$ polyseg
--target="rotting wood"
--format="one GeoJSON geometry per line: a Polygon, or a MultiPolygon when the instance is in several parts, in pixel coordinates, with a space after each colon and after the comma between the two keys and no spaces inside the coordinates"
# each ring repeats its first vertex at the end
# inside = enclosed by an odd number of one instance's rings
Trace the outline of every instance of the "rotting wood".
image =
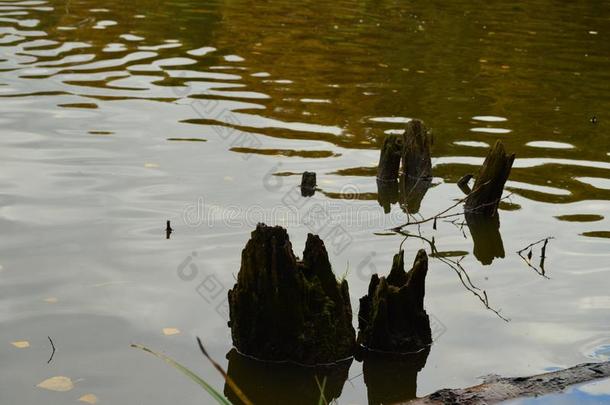
{"type": "Polygon", "coordinates": [[[316,173],[312,172],[305,171],[302,175],[301,186],[301,192],[302,196],[307,197],[315,195],[316,184],[317,186],[316,173]]]}
{"type": "Polygon", "coordinates": [[[242,252],[241,266],[235,286],[229,292],[230,327],[234,345],[240,352],[263,360],[288,361],[310,365],[335,362],[353,355],[355,344],[355,333],[352,323],[352,314],[347,281],[338,282],[333,274],[326,249],[321,239],[309,233],[301,262],[293,254],[291,243],[286,230],[280,226],[271,227],[259,224],[242,252]]]}
{"type": "Polygon", "coordinates": [[[432,176],[431,152],[432,137],[422,121],[414,119],[408,122],[403,136],[402,147],[402,168],[403,174],[415,178],[428,178],[432,176]]]}
{"type": "Polygon", "coordinates": [[[369,350],[398,353],[406,353],[415,352],[431,344],[432,340],[429,318],[424,308],[425,280],[428,268],[428,258],[426,253],[423,249],[418,251],[412,269],[407,273],[404,269],[404,250],[395,255],[390,273],[387,277],[380,277],[376,274],[372,275],[367,295],[360,299],[358,344],[369,350]]]}
{"type": "Polygon", "coordinates": [[[449,404],[475,405],[490,404],[523,397],[537,396],[559,392],[572,385],[610,377],[610,362],[602,362],[600,363],[586,363],[562,370],[525,377],[498,378],[473,387],[458,389],[443,389],[422,398],[408,402],[409,405],[426,405],[449,404]]]}
{"type": "Polygon", "coordinates": [[[398,178],[402,153],[403,139],[402,135],[396,134],[387,134],[382,145],[379,162],[377,170],[377,177],[378,181],[396,181],[398,178]]]}
{"type": "Polygon", "coordinates": [[[473,190],[466,198],[465,207],[466,211],[487,216],[492,216],[497,214],[498,205],[502,197],[504,186],[508,178],[515,158],[515,154],[507,154],[501,141],[498,140],[488,154],[476,178],[473,190]]]}

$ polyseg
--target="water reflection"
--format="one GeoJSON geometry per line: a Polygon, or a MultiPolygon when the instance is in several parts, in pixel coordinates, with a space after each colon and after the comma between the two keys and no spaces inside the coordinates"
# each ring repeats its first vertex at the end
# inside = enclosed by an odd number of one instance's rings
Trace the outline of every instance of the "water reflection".
{"type": "MultiPolygon", "coordinates": [[[[324,386],[324,397],[327,404],[340,396],[347,379],[352,360],[347,360],[330,367],[304,367],[291,364],[281,363],[262,362],[242,355],[233,348],[227,355],[228,363],[227,373],[254,404],[283,405],[287,404],[304,405],[316,405],[320,403],[320,386],[324,386]]],[[[235,405],[243,403],[225,383],[224,394],[235,405]]]]}
{"type": "Polygon", "coordinates": [[[427,347],[418,353],[400,355],[386,354],[367,352],[363,360],[363,371],[364,381],[366,385],[369,405],[390,404],[404,402],[413,399],[417,397],[417,376],[420,370],[424,369],[431,347],[427,347]]]}
{"type": "Polygon", "coordinates": [[[477,260],[484,265],[488,265],[492,264],[493,260],[497,258],[505,258],[504,246],[500,232],[500,221],[499,214],[489,217],[474,213],[467,213],[465,215],[466,223],[469,229],[473,243],[473,253],[477,260]]]}
{"type": "Polygon", "coordinates": [[[422,201],[428,190],[434,186],[430,178],[416,178],[402,174],[399,181],[385,181],[377,179],[377,200],[379,204],[383,209],[385,213],[390,213],[392,204],[398,203],[403,211],[408,214],[417,214],[420,210],[422,201]]]}

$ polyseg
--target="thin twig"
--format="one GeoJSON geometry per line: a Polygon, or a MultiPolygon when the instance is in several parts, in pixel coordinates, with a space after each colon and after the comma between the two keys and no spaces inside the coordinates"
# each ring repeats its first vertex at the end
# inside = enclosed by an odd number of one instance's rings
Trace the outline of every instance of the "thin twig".
{"type": "Polygon", "coordinates": [[[501,315],[499,311],[490,306],[488,300],[486,291],[479,288],[474,285],[467,272],[461,264],[461,259],[457,260],[453,260],[440,256],[434,242],[420,235],[409,234],[402,231],[395,231],[398,233],[406,237],[401,243],[401,247],[408,237],[412,237],[420,239],[426,242],[430,247],[432,252],[431,256],[439,260],[451,268],[457,275],[464,287],[479,299],[487,309],[491,311],[501,319],[508,323],[511,320],[501,315]]]}
{"type": "Polygon", "coordinates": [[[233,380],[220,365],[214,360],[213,360],[204,347],[200,338],[196,337],[197,342],[200,349],[203,354],[212,364],[223,377],[228,385],[239,398],[243,403],[245,405],[253,405],[253,404],[233,380]]]}
{"type": "Polygon", "coordinates": [[[554,237],[548,237],[532,243],[528,245],[522,249],[516,252],[519,256],[526,264],[529,268],[533,269],[536,273],[545,278],[550,279],[545,273],[544,265],[546,257],[546,248],[549,240],[554,239],[554,237]],[[531,262],[530,254],[528,254],[528,257],[524,257],[522,253],[529,249],[531,254],[531,248],[543,242],[543,246],[541,250],[541,258],[539,268],[536,268],[531,262]]]}
{"type": "Polygon", "coordinates": [[[52,339],[48,335],[48,341],[49,339],[52,348],[52,352],[50,357],[47,362],[48,365],[52,360],[56,351],[56,349],[52,339]]]}

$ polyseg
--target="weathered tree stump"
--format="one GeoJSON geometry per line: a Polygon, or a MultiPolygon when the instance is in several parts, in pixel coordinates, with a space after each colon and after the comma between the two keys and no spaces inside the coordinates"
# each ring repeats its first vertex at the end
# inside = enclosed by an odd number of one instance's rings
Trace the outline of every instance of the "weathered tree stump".
{"type": "Polygon", "coordinates": [[[396,181],[398,178],[402,153],[402,147],[403,137],[398,134],[390,134],[385,137],[382,145],[378,167],[377,172],[377,177],[378,181],[396,181]]]}
{"type": "Polygon", "coordinates": [[[415,119],[408,122],[403,136],[402,163],[403,174],[414,178],[431,177],[432,175],[431,153],[432,137],[422,121],[415,119]]]}
{"type": "Polygon", "coordinates": [[[315,189],[317,184],[316,177],[316,172],[309,172],[305,171],[302,175],[301,188],[301,196],[306,197],[313,196],[315,193],[315,189]]]}
{"type": "Polygon", "coordinates": [[[370,350],[400,353],[415,352],[431,344],[432,340],[429,318],[424,308],[425,282],[428,266],[428,258],[424,250],[419,250],[411,270],[407,273],[404,269],[404,250],[394,256],[392,268],[388,277],[379,277],[375,273],[371,278],[367,295],[360,299],[358,343],[370,350]]]}
{"type": "Polygon", "coordinates": [[[234,346],[242,353],[264,360],[289,361],[311,365],[335,362],[353,355],[355,344],[355,334],[352,324],[352,314],[347,281],[338,283],[332,271],[327,252],[321,238],[309,233],[301,262],[294,256],[287,232],[283,227],[272,227],[259,224],[242,252],[241,266],[235,286],[229,292],[230,327],[234,346]]]}
{"type": "Polygon", "coordinates": [[[478,174],[472,191],[467,197],[465,204],[466,211],[472,213],[478,213],[487,216],[492,216],[497,214],[497,208],[502,196],[504,186],[509,176],[515,156],[515,154],[507,154],[501,141],[498,140],[488,154],[478,174]]]}

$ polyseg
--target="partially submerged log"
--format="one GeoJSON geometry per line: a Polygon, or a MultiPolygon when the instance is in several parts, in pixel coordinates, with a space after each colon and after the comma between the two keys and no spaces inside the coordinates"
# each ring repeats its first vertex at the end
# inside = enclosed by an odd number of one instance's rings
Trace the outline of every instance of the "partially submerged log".
{"type": "Polygon", "coordinates": [[[428,268],[428,258],[424,250],[419,250],[411,270],[407,273],[404,269],[404,250],[395,255],[391,271],[387,278],[374,274],[371,278],[367,295],[360,299],[358,344],[369,350],[398,353],[407,353],[419,351],[431,344],[432,340],[429,318],[424,308],[425,280],[428,268]]]}
{"type": "Polygon", "coordinates": [[[538,396],[562,391],[571,385],[578,384],[598,379],[610,377],[610,361],[600,363],[585,363],[567,369],[526,377],[500,378],[472,387],[461,389],[443,389],[417,400],[408,402],[409,405],[442,404],[482,405],[496,403],[522,397],[538,396]]]}
{"type": "Polygon", "coordinates": [[[432,176],[431,152],[430,151],[432,143],[432,137],[422,121],[415,119],[408,122],[403,137],[402,162],[402,170],[404,175],[416,178],[428,178],[432,176]]]}
{"type": "Polygon", "coordinates": [[[377,177],[378,181],[396,181],[398,178],[402,153],[403,139],[401,135],[397,134],[390,134],[385,137],[382,145],[378,167],[377,172],[377,177]]]}
{"type": "Polygon", "coordinates": [[[283,227],[272,227],[259,224],[242,252],[241,266],[235,286],[228,292],[230,317],[229,324],[234,345],[240,352],[263,360],[288,361],[310,365],[335,362],[353,355],[355,344],[355,333],[352,323],[352,314],[347,281],[337,282],[332,270],[324,244],[318,236],[309,233],[301,262],[294,256],[287,232],[283,227]]]}
{"type": "Polygon", "coordinates": [[[301,195],[305,197],[314,196],[317,183],[316,178],[316,172],[309,172],[305,171],[302,175],[301,188],[301,195]]]}
{"type": "Polygon", "coordinates": [[[504,185],[508,178],[515,158],[515,154],[507,154],[501,141],[498,140],[488,154],[477,176],[472,192],[467,196],[465,204],[466,211],[472,213],[478,213],[489,217],[497,214],[497,209],[502,196],[504,185]]]}

